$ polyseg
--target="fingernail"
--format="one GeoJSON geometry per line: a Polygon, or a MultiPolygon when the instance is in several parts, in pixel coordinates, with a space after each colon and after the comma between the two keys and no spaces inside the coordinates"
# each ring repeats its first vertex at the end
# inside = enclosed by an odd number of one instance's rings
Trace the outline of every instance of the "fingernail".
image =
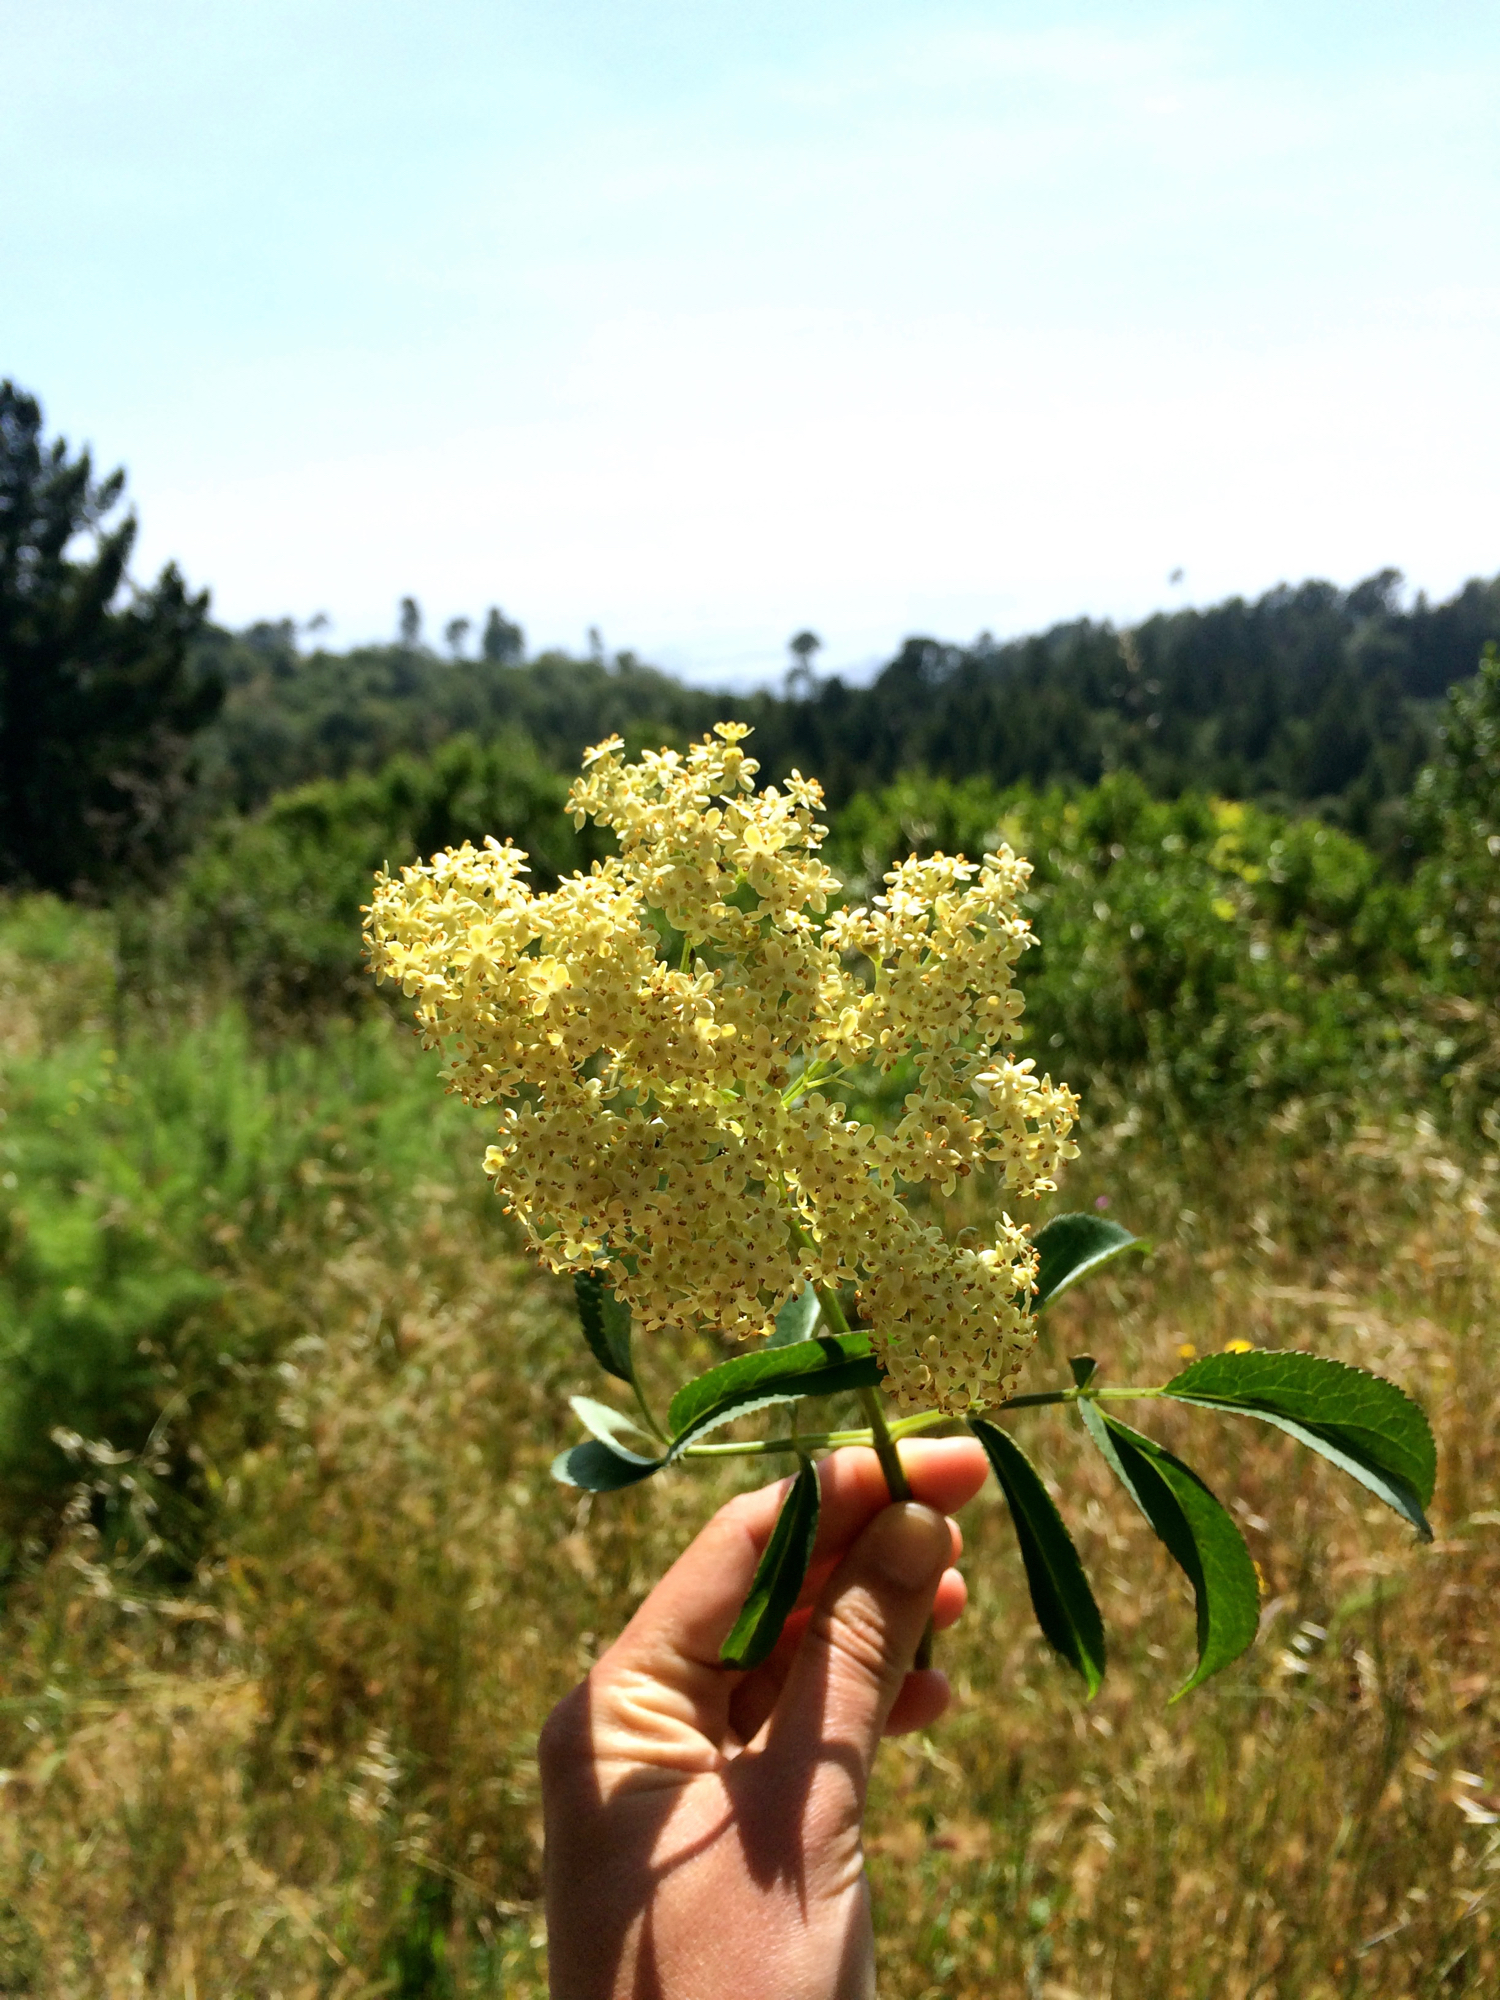
{"type": "Polygon", "coordinates": [[[887,1506],[867,1531],[867,1553],[874,1566],[900,1587],[911,1591],[935,1579],[950,1557],[951,1538],[945,1517],[929,1507],[910,1502],[887,1506]]]}

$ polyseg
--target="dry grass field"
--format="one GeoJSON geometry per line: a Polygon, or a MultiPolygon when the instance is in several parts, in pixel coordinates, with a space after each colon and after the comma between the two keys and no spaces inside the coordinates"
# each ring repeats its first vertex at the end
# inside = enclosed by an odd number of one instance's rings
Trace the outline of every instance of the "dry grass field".
{"type": "MultiPolygon", "coordinates": [[[[549,1479],[549,1459],[573,1435],[565,1395],[600,1388],[562,1291],[521,1267],[473,1170],[471,1140],[432,1092],[430,1164],[395,1179],[347,1169],[338,1125],[310,1128],[277,1169],[284,1180],[212,1221],[213,1334],[265,1352],[195,1418],[189,1445],[207,1522],[192,1564],[173,1574],[152,1551],[150,1503],[165,1492],[181,1411],[136,1455],[78,1448],[80,1492],[59,1542],[22,1560],[9,1589],[0,1731],[0,1991],[74,2000],[312,2000],[312,1996],[541,1994],[545,1988],[533,1743],[545,1714],[737,1475],[676,1473],[620,1495],[585,1499],[549,1479]]],[[[1104,1692],[1088,1704],[1036,1635],[1008,1522],[992,1486],[966,1519],[971,1611],[941,1647],[959,1699],[938,1729],[885,1750],[869,1821],[884,1994],[1059,2000],[1400,2000],[1500,1991],[1500,1688],[1492,1608],[1500,1591],[1500,1162],[1455,1152],[1418,1118],[1319,1139],[1288,1117],[1253,1145],[1165,1142],[1096,1116],[1061,1207],[1111,1196],[1113,1213],[1155,1240],[1154,1253],[1058,1303],[1027,1384],[1043,1387],[1086,1347],[1117,1382],[1163,1380],[1187,1347],[1307,1345],[1388,1372],[1427,1405],[1441,1449],[1432,1547],[1277,1434],[1180,1409],[1145,1418],[1235,1505],[1263,1576],[1262,1640],[1238,1666],[1170,1709],[1192,1651],[1187,1589],[1058,1410],[1018,1412],[1012,1421],[1059,1488],[1105,1613],[1113,1650],[1104,1692]]],[[[30,1040],[12,982],[12,1047],[109,1031],[49,997],[30,1040]]],[[[394,1040],[384,1058],[427,1105],[428,1078],[394,1040]]]]}

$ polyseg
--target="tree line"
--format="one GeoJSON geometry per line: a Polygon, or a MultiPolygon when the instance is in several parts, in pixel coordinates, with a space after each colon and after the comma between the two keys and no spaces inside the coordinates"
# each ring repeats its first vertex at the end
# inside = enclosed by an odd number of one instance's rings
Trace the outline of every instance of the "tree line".
{"type": "Polygon", "coordinates": [[[614,731],[632,746],[686,740],[727,715],[752,723],[763,768],[775,777],[796,766],[820,775],[834,808],[909,773],[1007,786],[1092,785],[1111,773],[1131,772],[1159,799],[1193,789],[1325,817],[1395,853],[1421,840],[1406,797],[1433,744],[1444,691],[1474,674],[1484,644],[1500,638],[1500,578],[1471,581],[1444,603],[1403,602],[1400,573],[1386,569],[1349,590],[1314,580],[1202,609],[1162,613],[1129,630],[1085,619],[1012,641],[910,638],[868,687],[815,674],[816,634],[798,632],[784,689],[744,696],[693,688],[623,652],[527,654],[521,627],[496,606],[479,622],[449,621],[444,652],[424,643],[420,607],[403,598],[393,641],[336,652],[286,619],[233,633],[211,623],[207,591],[193,592],[172,565],[149,587],[128,577],[137,523],[124,502],[124,474],[97,477],[88,454],[46,438],[38,400],[8,382],[0,384],[0,880],[73,894],[156,880],[223,815],[252,813],[290,787],[378,771],[398,754],[430,755],[452,739],[525,735],[553,769],[570,769],[584,745],[614,731]]]}

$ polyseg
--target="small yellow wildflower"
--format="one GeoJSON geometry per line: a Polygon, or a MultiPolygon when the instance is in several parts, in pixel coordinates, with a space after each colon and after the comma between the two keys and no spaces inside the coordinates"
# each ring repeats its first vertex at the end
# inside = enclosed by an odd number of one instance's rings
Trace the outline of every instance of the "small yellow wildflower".
{"type": "Polygon", "coordinates": [[[447,1054],[451,1086],[471,1102],[502,1105],[499,1137],[485,1161],[536,1252],[556,1272],[603,1269],[645,1330],[709,1324],[743,1336],[767,1331],[776,1308],[803,1283],[854,1283],[890,1388],[901,1405],[961,1411],[1007,1395],[1035,1329],[1023,1301],[1037,1270],[1028,1230],[1005,1215],[987,1247],[957,1247],[909,1207],[905,1194],[924,1185],[946,1193],[983,1163],[1018,1197],[1050,1190],[1071,1143],[1076,1097],[1007,1053],[1022,1009],[1012,969],[1033,938],[1017,903],[1030,869],[1006,847],[977,864],[944,855],[901,863],[871,905],[828,913],[840,883],[819,858],[821,788],[798,774],[757,794],[743,725],[724,723],[690,751],[650,753],[627,765],[616,737],[588,752],[569,807],[614,831],[619,853],[543,895],[528,889],[524,853],[490,839],[378,879],[366,930],[375,970],[413,998],[424,1039],[447,1054]],[[836,1075],[861,1064],[887,1072],[909,1058],[916,1081],[891,1132],[849,1120],[831,1092],[836,1075]],[[663,926],[683,939],[681,954],[663,955],[663,926]]]}

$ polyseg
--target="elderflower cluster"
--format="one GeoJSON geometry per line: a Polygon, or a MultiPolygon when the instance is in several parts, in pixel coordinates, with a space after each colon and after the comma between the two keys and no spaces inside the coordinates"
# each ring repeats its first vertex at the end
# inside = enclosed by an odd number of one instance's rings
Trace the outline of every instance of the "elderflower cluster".
{"type": "Polygon", "coordinates": [[[1073,1094],[1007,1053],[1022,1009],[1012,970],[1032,938],[1017,901],[1030,868],[1005,847],[979,864],[942,855],[902,862],[869,906],[828,911],[840,883],[819,858],[821,788],[799,775],[756,793],[742,725],[725,723],[684,754],[665,750],[626,764],[617,737],[590,751],[568,801],[578,826],[590,817],[615,833],[618,853],[544,894],[528,888],[526,856],[508,843],[468,844],[378,881],[366,931],[375,969],[414,999],[423,1039],[446,1054],[451,1086],[471,1102],[501,1105],[499,1137],[485,1162],[538,1255],[556,1272],[602,1270],[645,1330],[708,1324],[742,1336],[762,1333],[800,1284],[852,1285],[898,1404],[957,1412],[1004,1398],[1034,1335],[1026,1299],[1037,1265],[1027,1229],[1005,1215],[986,1245],[956,1246],[909,1199],[921,1189],[947,1194],[982,1163],[1019,1197],[1051,1190],[1077,1109],[1073,1094]],[[836,1080],[856,1066],[888,1071],[909,1061],[915,1083],[890,1131],[846,1118],[836,1080]]]}

